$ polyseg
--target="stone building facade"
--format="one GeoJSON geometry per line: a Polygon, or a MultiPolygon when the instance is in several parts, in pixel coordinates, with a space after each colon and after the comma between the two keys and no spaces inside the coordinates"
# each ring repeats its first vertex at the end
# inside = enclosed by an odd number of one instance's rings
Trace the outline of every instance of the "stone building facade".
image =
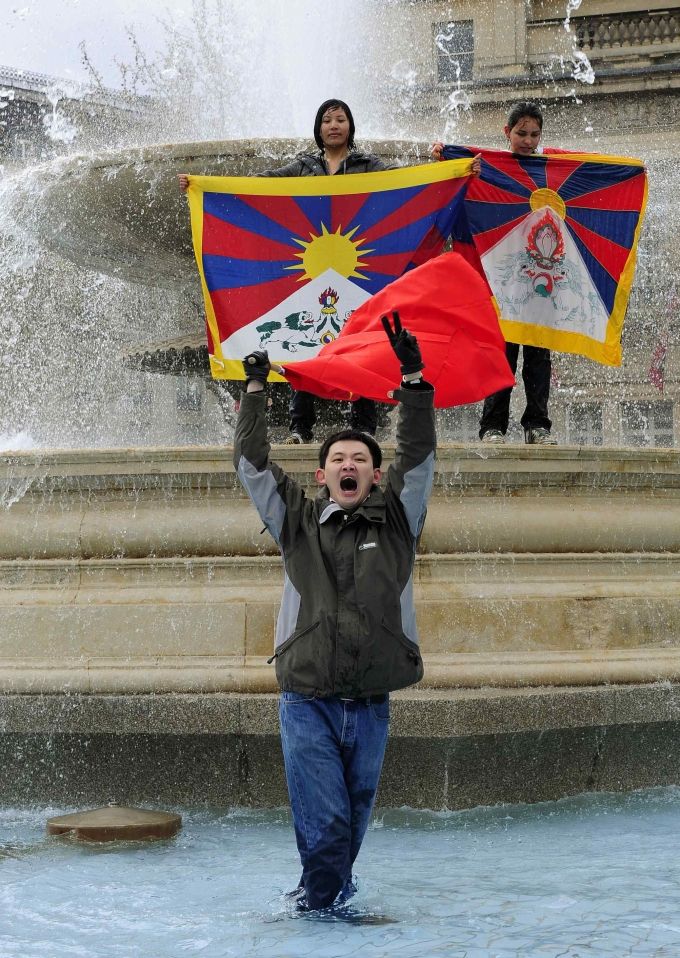
{"type": "MultiPolygon", "coordinates": [[[[680,136],[680,7],[653,0],[504,0],[425,1],[402,4],[389,37],[389,61],[407,59],[413,66],[413,131],[421,137],[498,148],[505,146],[502,130],[509,105],[521,99],[537,100],[543,107],[546,119],[544,142],[565,148],[644,158],[650,175],[650,199],[640,245],[637,272],[624,332],[624,364],[616,370],[567,354],[555,356],[551,408],[555,432],[561,442],[615,445],[670,445],[680,443],[680,257],[676,235],[678,216],[674,192],[680,136]]],[[[477,437],[479,408],[453,410],[448,416],[453,435],[469,441],[477,437]]],[[[513,399],[516,438],[522,399],[520,386],[513,399]]],[[[384,108],[398,111],[404,91],[397,89],[384,108]]]]}
{"type": "MultiPolygon", "coordinates": [[[[397,127],[415,141],[412,160],[425,157],[433,139],[503,148],[502,128],[509,105],[520,99],[536,99],[546,115],[545,143],[572,149],[643,157],[650,172],[650,198],[640,246],[637,273],[624,333],[624,363],[618,368],[605,367],[569,354],[554,355],[551,413],[560,444],[671,446],[680,443],[680,254],[676,237],[679,214],[674,196],[680,139],[680,7],[647,0],[490,0],[405,0],[367,7],[368,32],[382,42],[372,45],[374,75],[389,78],[370,89],[381,115],[396,118],[397,127]]],[[[124,130],[134,139],[135,125],[143,124],[144,106],[105,92],[85,95],[48,76],[0,68],[0,164],[7,166],[34,161],[95,142],[120,142],[124,130]],[[69,143],[69,122],[78,128],[79,141],[69,143]]],[[[208,442],[216,439],[216,401],[200,379],[174,376],[160,384],[158,377],[138,372],[139,402],[132,381],[125,399],[161,422],[165,431],[147,431],[157,441],[208,442]],[[176,392],[176,431],[170,436],[166,410],[176,392]]],[[[477,439],[479,406],[450,410],[444,415],[446,439],[469,441],[477,439]]],[[[521,386],[514,393],[511,436],[518,440],[523,392],[521,386]]]]}
{"type": "Polygon", "coordinates": [[[84,84],[32,71],[0,66],[0,163],[9,168],[42,161],[76,150],[84,153],[94,145],[119,142],[124,132],[142,128],[143,105],[121,95],[103,90],[93,91],[84,84]]]}

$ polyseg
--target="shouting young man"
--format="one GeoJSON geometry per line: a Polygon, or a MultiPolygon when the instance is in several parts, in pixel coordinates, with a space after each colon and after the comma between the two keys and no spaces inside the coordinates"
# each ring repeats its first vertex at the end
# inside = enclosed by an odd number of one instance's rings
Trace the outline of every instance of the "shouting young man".
{"type": "Polygon", "coordinates": [[[332,434],[321,446],[316,478],[321,488],[316,498],[308,498],[302,487],[269,458],[265,411],[265,384],[271,367],[266,352],[256,352],[245,358],[246,392],[242,397],[234,444],[234,463],[241,481],[281,551],[284,563],[284,589],[276,630],[274,659],[280,690],[280,725],[286,776],[302,870],[297,896],[300,909],[323,909],[353,894],[352,867],[366,832],[377,789],[388,733],[390,692],[420,681],[423,671],[416,628],[413,595],[413,570],[417,540],[423,526],[433,478],[436,443],[432,386],[422,379],[423,364],[417,340],[402,327],[395,311],[393,328],[386,316],[382,323],[401,365],[402,383],[393,393],[399,404],[396,457],[388,471],[384,489],[380,487],[382,452],[373,437],[352,429],[332,434]]]}

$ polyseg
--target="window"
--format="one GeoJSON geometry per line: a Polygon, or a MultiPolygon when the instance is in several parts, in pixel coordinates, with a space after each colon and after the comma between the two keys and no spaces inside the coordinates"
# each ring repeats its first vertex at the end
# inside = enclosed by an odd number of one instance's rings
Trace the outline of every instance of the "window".
{"type": "Polygon", "coordinates": [[[598,403],[591,402],[575,403],[568,407],[567,413],[568,417],[567,427],[569,443],[577,445],[602,446],[603,442],[603,425],[602,408],[598,403]]]}
{"type": "Polygon", "coordinates": [[[434,42],[437,61],[437,79],[438,83],[465,81],[471,81],[473,77],[473,21],[469,20],[434,23],[433,28],[434,42]]]}
{"type": "Polygon", "coordinates": [[[640,446],[673,446],[673,402],[665,401],[653,402],[631,401],[621,403],[621,418],[622,440],[625,445],[640,446]]]}

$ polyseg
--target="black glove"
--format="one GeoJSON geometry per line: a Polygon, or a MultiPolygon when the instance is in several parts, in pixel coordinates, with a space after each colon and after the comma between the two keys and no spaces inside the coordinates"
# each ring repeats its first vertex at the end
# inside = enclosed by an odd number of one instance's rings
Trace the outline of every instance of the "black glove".
{"type": "Polygon", "coordinates": [[[382,324],[393,348],[401,364],[401,374],[406,375],[416,373],[424,368],[420,349],[416,337],[407,330],[402,328],[398,311],[393,311],[394,331],[387,316],[382,316],[382,324]]]}
{"type": "Polygon", "coordinates": [[[271,367],[267,351],[264,350],[260,351],[255,351],[245,357],[243,362],[246,384],[252,380],[265,384],[267,380],[271,367]]]}

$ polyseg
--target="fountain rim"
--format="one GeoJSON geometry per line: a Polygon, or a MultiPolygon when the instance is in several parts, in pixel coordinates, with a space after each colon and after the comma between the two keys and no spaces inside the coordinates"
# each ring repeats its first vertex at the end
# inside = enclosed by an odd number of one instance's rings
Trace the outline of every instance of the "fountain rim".
{"type": "MultiPolygon", "coordinates": [[[[56,165],[61,176],[84,171],[82,166],[86,163],[89,170],[163,160],[185,160],[189,162],[217,156],[252,157],[279,159],[283,155],[293,155],[302,151],[318,151],[315,145],[309,137],[252,137],[248,138],[221,140],[183,141],[172,143],[159,143],[106,151],[97,155],[86,153],[71,154],[67,157],[60,157],[35,166],[34,170],[52,170],[56,165]]],[[[366,139],[360,144],[368,150],[381,152],[412,151],[416,148],[426,152],[429,160],[430,145],[423,140],[415,139],[366,139]]]]}
{"type": "MultiPolygon", "coordinates": [[[[594,475],[651,476],[667,473],[680,475],[680,450],[676,447],[590,446],[564,444],[553,447],[528,446],[520,444],[511,444],[490,448],[478,442],[456,442],[441,442],[438,446],[437,464],[439,473],[456,472],[464,464],[469,467],[480,466],[486,472],[504,468],[503,464],[514,462],[518,468],[531,472],[540,471],[542,464],[552,463],[560,472],[590,472],[594,475]]],[[[89,469],[106,468],[112,463],[126,463],[126,472],[155,471],[167,464],[180,465],[180,472],[193,463],[202,472],[200,464],[231,463],[232,444],[194,445],[146,445],[111,447],[36,447],[29,449],[0,449],[0,477],[17,477],[16,469],[22,465],[28,468],[55,469],[57,475],[67,475],[69,466],[81,474],[84,465],[89,469]]],[[[304,447],[277,445],[275,458],[297,463],[301,470],[312,469],[318,454],[318,442],[304,447]]],[[[389,456],[395,448],[394,441],[380,443],[389,456]]]]}

